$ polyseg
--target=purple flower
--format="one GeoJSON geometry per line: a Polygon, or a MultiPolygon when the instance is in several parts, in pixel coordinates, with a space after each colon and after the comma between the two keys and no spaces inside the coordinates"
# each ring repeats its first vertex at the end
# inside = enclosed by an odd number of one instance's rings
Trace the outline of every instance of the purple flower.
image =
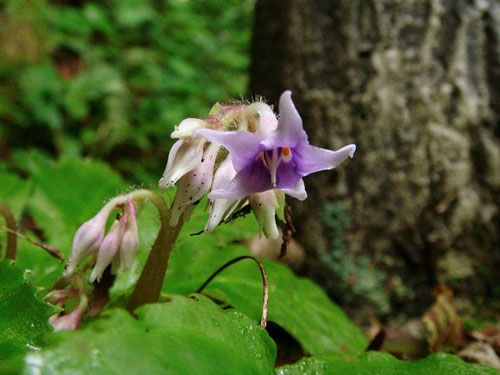
{"type": "Polygon", "coordinates": [[[279,103],[280,116],[277,129],[266,135],[262,135],[241,130],[233,131],[223,131],[208,129],[196,129],[192,134],[193,138],[202,137],[209,141],[225,147],[230,153],[236,173],[235,177],[231,181],[225,188],[213,189],[208,197],[212,200],[221,198],[234,200],[241,199],[251,194],[276,189],[303,201],[307,196],[302,178],[312,173],[324,170],[333,169],[349,157],[353,157],[356,147],[353,143],[336,151],[320,148],[310,145],[306,134],[303,128],[302,120],[291,99],[291,91],[285,91],[281,96],[279,103]]]}

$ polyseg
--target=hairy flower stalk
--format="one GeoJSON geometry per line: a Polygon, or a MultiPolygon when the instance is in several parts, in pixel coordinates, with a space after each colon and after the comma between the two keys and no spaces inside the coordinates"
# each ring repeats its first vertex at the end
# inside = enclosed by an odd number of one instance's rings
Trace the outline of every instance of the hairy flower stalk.
{"type": "Polygon", "coordinates": [[[148,190],[141,189],[113,198],[102,208],[96,216],[85,223],[76,232],[68,264],[63,276],[68,280],[75,273],[78,267],[89,254],[97,254],[97,260],[90,277],[90,282],[99,281],[105,269],[110,265],[112,274],[118,270],[125,271],[132,266],[139,244],[139,237],[136,207],[139,202],[146,200],[151,201],[158,210],[160,217],[161,227],[142,272],[126,307],[131,311],[146,303],[152,303],[158,300],[163,282],[170,254],[183,222],[174,227],[170,226],[170,211],[165,201],[160,195],[148,190]],[[106,224],[111,213],[116,210],[120,211],[118,217],[106,233],[106,224]]]}
{"type": "Polygon", "coordinates": [[[159,210],[165,221],[168,215],[168,209],[163,199],[156,194],[147,190],[138,190],[128,194],[119,196],[110,201],[91,219],[82,225],[75,234],[67,268],[64,275],[69,276],[73,274],[81,262],[90,254],[97,253],[97,260],[90,277],[90,282],[99,281],[105,269],[111,264],[113,273],[119,269],[125,271],[131,267],[139,245],[139,238],[137,220],[136,203],[146,199],[151,200],[159,210]],[[106,224],[111,213],[116,210],[121,211],[106,233],[106,224]]]}

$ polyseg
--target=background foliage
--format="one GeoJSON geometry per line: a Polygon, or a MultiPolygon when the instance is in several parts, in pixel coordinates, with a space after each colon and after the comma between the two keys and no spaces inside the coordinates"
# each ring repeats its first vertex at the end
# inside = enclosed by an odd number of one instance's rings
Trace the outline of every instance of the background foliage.
{"type": "Polygon", "coordinates": [[[170,141],[168,136],[173,126],[186,117],[204,116],[213,103],[239,97],[246,93],[249,42],[253,0],[191,1],[173,0],[165,1],[137,0],[76,1],[9,0],[1,3],[0,34],[0,130],[1,154],[21,162],[27,148],[52,155],[86,156],[105,158],[132,180],[139,183],[152,180],[145,171],[154,171],[156,177],[164,162],[170,141]]]}

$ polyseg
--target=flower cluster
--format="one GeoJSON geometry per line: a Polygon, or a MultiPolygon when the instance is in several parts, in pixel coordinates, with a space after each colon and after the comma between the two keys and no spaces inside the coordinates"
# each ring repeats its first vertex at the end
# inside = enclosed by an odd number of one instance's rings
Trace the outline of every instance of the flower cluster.
{"type": "Polygon", "coordinates": [[[353,157],[356,147],[352,144],[335,151],[311,146],[303,127],[302,120],[292,101],[290,90],[282,94],[279,103],[279,121],[268,105],[258,102],[247,105],[227,106],[215,105],[207,119],[185,119],[170,136],[179,139],[171,149],[165,171],[159,183],[160,188],[165,189],[177,183],[177,193],[173,204],[170,224],[175,227],[181,218],[187,220],[195,203],[208,193],[210,204],[209,218],[204,231],[211,231],[221,222],[246,205],[250,205],[263,233],[270,238],[279,237],[275,219],[276,213],[281,219],[284,202],[284,194],[303,200],[307,197],[303,177],[318,171],[332,169],[349,157],[353,157]]]}
{"type": "Polygon", "coordinates": [[[270,106],[262,102],[227,106],[215,105],[206,119],[189,118],[181,122],[170,136],[179,140],[171,148],[163,176],[159,182],[159,187],[163,190],[176,185],[178,190],[169,211],[164,201],[160,204],[155,193],[145,190],[138,190],[111,200],[95,216],[80,227],[75,235],[65,276],[72,275],[84,258],[91,254],[97,254],[97,260],[90,277],[90,282],[99,281],[105,269],[111,264],[111,271],[126,270],[131,267],[139,245],[136,209],[136,200],[151,199],[160,212],[167,211],[161,221],[174,228],[188,219],[196,203],[208,193],[210,208],[205,231],[212,231],[223,221],[227,221],[242,209],[249,205],[259,224],[261,233],[270,239],[279,237],[276,216],[283,221],[285,194],[303,200],[307,197],[303,177],[315,172],[334,168],[349,157],[353,157],[356,145],[348,145],[336,151],[311,146],[303,127],[302,120],[292,101],[290,90],[282,94],[279,103],[279,121],[270,106]],[[109,216],[116,209],[122,210],[106,232],[106,227],[109,216]]]}
{"type": "Polygon", "coordinates": [[[74,237],[68,265],[65,271],[65,275],[71,275],[84,258],[97,251],[97,260],[93,270],[90,276],[90,282],[99,281],[105,269],[111,264],[113,273],[118,269],[124,271],[131,267],[139,245],[139,240],[136,213],[136,206],[132,199],[124,197],[118,197],[109,202],[93,218],[86,222],[79,228],[74,237]],[[121,209],[121,212],[114,221],[106,234],[106,224],[110,215],[116,208],[121,209]]]}

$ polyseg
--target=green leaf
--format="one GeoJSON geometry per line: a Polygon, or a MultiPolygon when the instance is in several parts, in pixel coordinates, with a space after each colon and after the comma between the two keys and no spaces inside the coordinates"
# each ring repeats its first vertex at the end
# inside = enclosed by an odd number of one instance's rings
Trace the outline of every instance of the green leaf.
{"type": "Polygon", "coordinates": [[[69,253],[73,236],[78,227],[97,213],[103,205],[105,201],[124,191],[126,186],[120,176],[104,163],[87,159],[81,159],[65,158],[52,165],[40,170],[33,174],[33,179],[35,186],[35,192],[29,204],[30,209],[38,226],[40,226],[47,238],[49,244],[58,248],[65,254],[69,253]]]}
{"type": "Polygon", "coordinates": [[[380,352],[369,352],[356,357],[324,356],[318,356],[303,359],[293,365],[289,365],[278,368],[276,372],[279,375],[307,375],[311,374],[320,375],[342,375],[346,374],[367,375],[498,375],[499,371],[495,369],[479,365],[466,363],[456,356],[442,353],[433,354],[426,358],[413,362],[402,361],[395,358],[389,354],[380,352]]]}
{"type": "MultiPolygon", "coordinates": [[[[278,324],[294,337],[302,346],[305,352],[312,354],[335,353],[357,354],[362,352],[368,344],[364,335],[336,304],[332,302],[321,288],[308,279],[296,277],[290,269],[280,263],[269,261],[263,261],[269,281],[269,314],[268,319],[278,324]]],[[[216,277],[206,289],[206,293],[216,298],[226,302],[255,319],[260,319],[262,306],[262,283],[260,273],[256,266],[250,261],[243,261],[229,268],[216,277]]]]}
{"type": "MultiPolygon", "coordinates": [[[[302,346],[307,353],[315,354],[334,353],[359,354],[366,348],[368,342],[362,333],[337,305],[332,302],[321,288],[309,280],[297,277],[285,266],[276,262],[264,261],[269,281],[270,295],[268,320],[278,324],[294,337],[302,346]]],[[[213,233],[194,236],[189,235],[203,229],[208,214],[202,209],[206,201],[202,201],[194,211],[190,220],[186,223],[172,252],[163,289],[165,293],[186,295],[195,292],[214,271],[228,261],[242,255],[251,255],[247,248],[241,245],[241,241],[249,239],[252,235],[258,232],[258,225],[252,215],[218,227],[213,233]]],[[[262,283],[259,268],[251,261],[245,260],[230,267],[217,276],[203,293],[227,303],[255,320],[260,322],[262,305],[262,283]]],[[[148,241],[148,246],[141,248],[132,269],[119,275],[112,288],[111,293],[114,301],[130,294],[144,264],[159,227],[157,214],[154,209],[148,210],[146,206],[139,216],[140,239],[148,241]]]]}
{"type": "MultiPolygon", "coordinates": [[[[25,273],[26,279],[34,285],[38,287],[47,288],[41,293],[44,293],[50,289],[61,276],[64,268],[64,262],[49,255],[47,251],[22,239],[18,239],[18,246],[16,258],[16,265],[23,269],[26,269],[25,273]]],[[[33,235],[29,235],[29,237],[34,237],[33,235]]]]}
{"type": "MultiPolygon", "coordinates": [[[[277,262],[263,261],[269,281],[269,305],[268,320],[277,323],[295,338],[302,346],[306,352],[311,354],[340,353],[359,354],[366,348],[368,342],[362,333],[337,305],[332,302],[321,288],[309,280],[296,277],[290,269],[277,262]]],[[[207,216],[200,211],[193,213],[193,217],[181,233],[171,257],[164,286],[164,292],[185,294],[193,292],[218,268],[228,261],[242,255],[251,255],[248,249],[235,241],[249,238],[259,230],[253,215],[219,227],[213,233],[196,236],[188,236],[203,228],[207,216]]],[[[229,304],[257,321],[260,321],[262,306],[262,282],[259,268],[251,260],[244,260],[226,269],[211,282],[204,292],[209,295],[229,304]]]]}
{"type": "Polygon", "coordinates": [[[28,350],[37,350],[42,343],[42,337],[44,333],[52,330],[48,321],[49,317],[59,311],[58,307],[45,303],[37,294],[37,290],[24,278],[24,270],[14,265],[11,261],[5,260],[0,261],[0,363],[4,360],[15,355],[22,353],[28,350]]]}
{"type": "Polygon", "coordinates": [[[84,330],[71,332],[59,332],[52,335],[52,343],[46,350],[26,356],[25,374],[48,374],[52,375],[63,374],[197,374],[207,373],[218,374],[274,374],[274,362],[276,354],[276,347],[263,328],[242,314],[233,310],[225,311],[204,296],[198,295],[191,298],[179,296],[171,296],[171,302],[143,306],[137,310],[138,321],[122,309],[109,310],[106,316],[91,323],[84,330]]]}
{"type": "MultiPolygon", "coordinates": [[[[10,208],[16,218],[19,219],[24,208],[32,191],[32,185],[30,180],[24,180],[16,175],[8,172],[0,171],[0,202],[4,203],[10,208]]],[[[4,221],[1,218],[0,221],[4,221]]]]}

